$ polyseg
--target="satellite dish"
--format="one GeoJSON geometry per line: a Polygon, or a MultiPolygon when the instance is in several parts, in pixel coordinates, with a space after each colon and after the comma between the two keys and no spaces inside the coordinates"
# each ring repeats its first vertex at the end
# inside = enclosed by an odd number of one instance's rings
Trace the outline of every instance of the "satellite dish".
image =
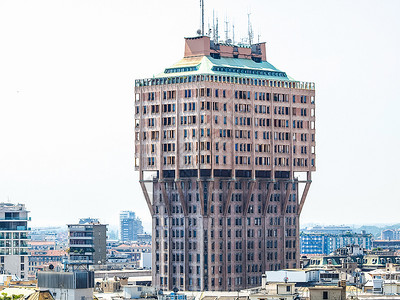
{"type": "Polygon", "coordinates": [[[174,287],[173,290],[173,291],[175,294],[180,290],[176,287],[174,287]]]}
{"type": "Polygon", "coordinates": [[[50,270],[53,270],[54,269],[54,265],[52,264],[50,264],[49,267],[50,270]]]}
{"type": "Polygon", "coordinates": [[[198,36],[199,35],[201,35],[201,30],[199,28],[197,31],[198,36]]]}

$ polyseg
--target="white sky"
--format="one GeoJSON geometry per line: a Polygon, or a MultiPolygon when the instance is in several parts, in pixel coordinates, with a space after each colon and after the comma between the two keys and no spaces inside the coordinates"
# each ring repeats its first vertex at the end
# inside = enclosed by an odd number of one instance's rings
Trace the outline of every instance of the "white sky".
{"type": "MultiPolygon", "coordinates": [[[[63,225],[87,216],[96,217],[109,224],[117,224],[120,210],[134,210],[144,221],[148,230],[151,221],[133,166],[134,151],[133,100],[135,79],[150,77],[179,60],[183,56],[184,37],[194,35],[199,26],[199,0],[146,1],[126,0],[0,0],[0,201],[24,202],[31,212],[33,226],[63,225]]],[[[250,10],[256,38],[259,33],[267,43],[267,57],[270,62],[296,79],[316,82],[317,136],[317,169],[302,216],[302,221],[327,224],[399,222],[400,196],[399,192],[400,106],[399,102],[400,62],[400,1],[239,1],[207,0],[206,5],[206,23],[211,22],[213,6],[220,17],[220,36],[224,37],[223,21],[226,15],[235,22],[235,38],[244,37],[247,29],[247,14],[250,10]]]]}

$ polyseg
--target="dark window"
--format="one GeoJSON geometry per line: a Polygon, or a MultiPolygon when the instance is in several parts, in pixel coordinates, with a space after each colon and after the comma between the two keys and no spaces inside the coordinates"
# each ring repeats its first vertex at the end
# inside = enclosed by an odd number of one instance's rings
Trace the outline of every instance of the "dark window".
{"type": "Polygon", "coordinates": [[[323,299],[328,299],[328,291],[323,291],[323,299]]]}

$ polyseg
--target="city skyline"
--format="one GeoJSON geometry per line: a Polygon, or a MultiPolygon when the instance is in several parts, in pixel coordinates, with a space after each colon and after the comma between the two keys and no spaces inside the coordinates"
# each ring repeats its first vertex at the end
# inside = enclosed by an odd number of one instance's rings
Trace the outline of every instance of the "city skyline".
{"type": "MultiPolygon", "coordinates": [[[[5,85],[0,90],[0,124],[4,130],[0,134],[3,146],[0,150],[0,201],[25,204],[31,212],[32,226],[63,225],[88,214],[104,222],[117,225],[119,210],[134,210],[143,221],[145,230],[149,229],[150,219],[138,182],[138,174],[133,170],[134,160],[134,79],[151,76],[181,58],[184,36],[194,36],[199,25],[199,10],[197,1],[173,1],[168,4],[150,1],[140,8],[128,0],[113,3],[88,1],[84,2],[38,1],[33,4],[27,1],[0,2],[0,26],[11,29],[0,34],[6,46],[0,50],[2,68],[0,76],[5,85]],[[163,46],[163,56],[158,56],[152,44],[163,46]],[[171,24],[171,30],[159,24],[171,24]]],[[[316,83],[317,123],[317,168],[302,215],[301,223],[347,224],[397,222],[396,210],[400,207],[395,189],[399,162],[394,159],[400,139],[396,129],[400,128],[395,112],[400,105],[395,102],[399,44],[398,34],[399,22],[394,16],[400,5],[394,1],[376,2],[330,2],[323,4],[314,1],[275,3],[252,1],[250,5],[255,37],[261,32],[261,40],[267,42],[267,59],[294,78],[316,83]],[[373,208],[376,202],[386,209],[378,216],[373,208]],[[331,214],[325,214],[328,204],[331,214]]],[[[247,17],[240,4],[227,6],[228,1],[214,1],[220,20],[220,35],[224,36],[224,18],[226,11],[235,22],[235,36],[246,36],[247,17]]],[[[212,15],[211,3],[206,2],[206,29],[212,15]]]]}

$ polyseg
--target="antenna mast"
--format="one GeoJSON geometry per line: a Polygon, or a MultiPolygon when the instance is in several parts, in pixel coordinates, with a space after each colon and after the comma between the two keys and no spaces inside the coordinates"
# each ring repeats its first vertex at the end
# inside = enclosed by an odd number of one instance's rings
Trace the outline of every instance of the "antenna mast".
{"type": "Polygon", "coordinates": [[[235,27],[233,23],[232,26],[232,44],[235,44],[235,34],[234,29],[235,27]]]}
{"type": "Polygon", "coordinates": [[[215,22],[214,9],[213,11],[213,23],[212,27],[213,35],[213,40],[215,41],[216,40],[215,27],[215,22]]]}
{"type": "Polygon", "coordinates": [[[250,18],[251,13],[248,13],[248,39],[249,45],[252,45],[253,36],[253,32],[251,23],[250,18]]]}
{"type": "Polygon", "coordinates": [[[200,0],[201,16],[201,34],[203,37],[204,33],[204,0],[200,0]]]}
{"type": "Polygon", "coordinates": [[[227,43],[229,39],[228,34],[229,36],[229,23],[227,17],[225,19],[225,40],[227,43]]]}
{"type": "Polygon", "coordinates": [[[215,17],[215,14],[213,9],[213,12],[213,40],[216,45],[218,42],[218,17],[215,17]]]}
{"type": "Polygon", "coordinates": [[[216,22],[215,35],[216,39],[215,37],[215,43],[218,43],[219,36],[218,33],[218,17],[216,17],[216,22]]]}

